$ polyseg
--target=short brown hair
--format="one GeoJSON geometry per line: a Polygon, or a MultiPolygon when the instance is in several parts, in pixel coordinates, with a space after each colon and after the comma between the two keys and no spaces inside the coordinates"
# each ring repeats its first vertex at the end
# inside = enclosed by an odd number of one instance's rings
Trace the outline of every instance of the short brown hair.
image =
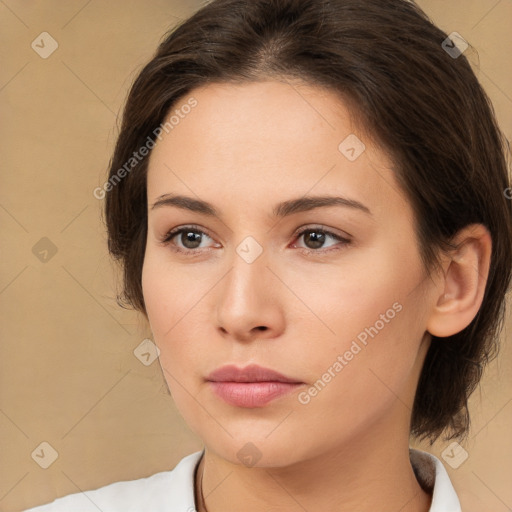
{"type": "Polygon", "coordinates": [[[504,196],[511,186],[507,171],[505,139],[498,128],[491,104],[464,55],[449,54],[442,44],[448,36],[433,24],[415,4],[404,0],[213,0],[169,32],[132,85],[125,106],[121,129],[110,165],[109,180],[118,175],[106,193],[105,209],[109,251],[123,265],[123,291],[117,303],[133,307],[146,315],[141,280],[147,232],[147,208],[146,185],[148,156],[137,163],[119,180],[119,170],[129,161],[134,151],[156,138],[156,128],[163,123],[172,106],[195,88],[215,82],[243,83],[265,79],[291,78],[334,90],[347,102],[362,124],[394,161],[396,177],[415,213],[415,231],[424,267],[428,274],[439,265],[439,253],[454,248],[450,242],[460,229],[475,222],[487,226],[492,238],[491,267],[481,308],[471,323],[461,332],[444,339],[433,337],[419,380],[412,413],[411,435],[433,441],[447,429],[446,439],[463,438],[469,430],[468,399],[481,378],[483,368],[497,353],[512,265],[512,202],[504,196]]]}

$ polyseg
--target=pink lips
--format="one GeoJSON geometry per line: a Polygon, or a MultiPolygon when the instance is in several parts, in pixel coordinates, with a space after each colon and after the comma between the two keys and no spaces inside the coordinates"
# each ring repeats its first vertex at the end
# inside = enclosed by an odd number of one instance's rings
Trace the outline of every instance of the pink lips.
{"type": "Polygon", "coordinates": [[[255,365],[250,365],[244,368],[239,368],[233,365],[228,365],[220,368],[211,373],[206,379],[210,384],[214,392],[225,401],[234,406],[250,408],[263,407],[273,400],[296,389],[305,383],[287,377],[275,371],[255,365]]]}

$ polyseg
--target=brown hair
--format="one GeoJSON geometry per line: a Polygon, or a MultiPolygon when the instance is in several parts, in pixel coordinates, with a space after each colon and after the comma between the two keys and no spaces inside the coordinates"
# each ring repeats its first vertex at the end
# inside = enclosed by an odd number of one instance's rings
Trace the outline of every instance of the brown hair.
{"type": "Polygon", "coordinates": [[[491,266],[482,306],[472,322],[463,331],[444,339],[433,336],[417,388],[411,419],[411,435],[433,442],[447,428],[446,439],[466,437],[469,427],[468,398],[479,382],[484,365],[496,355],[504,315],[506,294],[511,279],[512,253],[512,201],[506,199],[504,191],[510,187],[505,155],[505,140],[496,123],[493,108],[464,55],[450,55],[442,45],[447,35],[433,24],[417,6],[405,0],[213,0],[167,34],[152,59],[138,75],[131,88],[124,109],[121,129],[110,165],[105,207],[109,251],[123,265],[124,289],[117,302],[146,314],[141,281],[147,231],[146,177],[148,157],[134,163],[132,153],[156,138],[157,130],[177,101],[198,87],[214,82],[238,82],[290,78],[335,90],[346,101],[366,129],[394,159],[396,177],[415,213],[415,229],[423,263],[428,275],[439,265],[439,252],[454,248],[450,242],[459,230],[474,222],[487,226],[492,238],[491,266]],[[130,167],[119,180],[119,171],[130,161],[130,167]]]}

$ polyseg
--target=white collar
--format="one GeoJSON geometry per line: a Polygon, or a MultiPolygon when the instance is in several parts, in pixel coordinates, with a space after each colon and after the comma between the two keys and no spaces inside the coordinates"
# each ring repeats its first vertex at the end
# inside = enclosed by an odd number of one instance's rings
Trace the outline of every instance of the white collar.
{"type": "MultiPolygon", "coordinates": [[[[448,474],[440,460],[432,454],[409,447],[410,460],[417,479],[423,489],[432,494],[432,500],[429,512],[461,512],[461,506],[448,474]]],[[[205,450],[190,455],[181,460],[174,470],[177,478],[176,487],[186,491],[183,495],[184,502],[180,502],[180,512],[193,512],[195,503],[194,498],[194,476],[195,470],[205,450]]]]}
{"type": "MultiPolygon", "coordinates": [[[[194,496],[194,477],[196,468],[204,452],[204,449],[184,457],[172,471],[159,472],[148,477],[136,480],[116,482],[97,489],[68,495],[57,499],[48,504],[25,510],[25,512],[68,512],[72,510],[83,512],[96,512],[100,510],[107,512],[139,512],[143,510],[154,512],[196,512],[194,496]]],[[[429,512],[461,512],[460,503],[442,462],[429,453],[410,448],[409,453],[412,467],[419,482],[426,491],[432,494],[432,502],[429,512]]]]}
{"type": "Polygon", "coordinates": [[[432,503],[429,512],[461,512],[461,508],[459,500],[446,470],[440,460],[430,453],[411,448],[409,448],[409,452],[411,463],[417,479],[423,489],[432,494],[432,503]]]}

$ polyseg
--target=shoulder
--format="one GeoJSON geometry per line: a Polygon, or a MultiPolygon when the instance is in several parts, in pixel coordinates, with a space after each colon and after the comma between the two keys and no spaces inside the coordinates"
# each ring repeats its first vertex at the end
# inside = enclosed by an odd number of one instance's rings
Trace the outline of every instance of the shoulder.
{"type": "Polygon", "coordinates": [[[194,472],[203,452],[199,451],[185,457],[181,460],[173,470],[160,472],[145,478],[129,481],[116,482],[97,489],[72,494],[59,498],[48,504],[25,510],[25,512],[95,512],[125,512],[147,510],[154,512],[162,512],[170,510],[177,512],[192,512],[194,508],[194,472]]]}
{"type": "Polygon", "coordinates": [[[460,502],[448,474],[441,461],[436,457],[430,453],[411,448],[409,450],[411,464],[415,473],[417,479],[422,488],[433,496],[429,512],[461,512],[460,502]]]}

